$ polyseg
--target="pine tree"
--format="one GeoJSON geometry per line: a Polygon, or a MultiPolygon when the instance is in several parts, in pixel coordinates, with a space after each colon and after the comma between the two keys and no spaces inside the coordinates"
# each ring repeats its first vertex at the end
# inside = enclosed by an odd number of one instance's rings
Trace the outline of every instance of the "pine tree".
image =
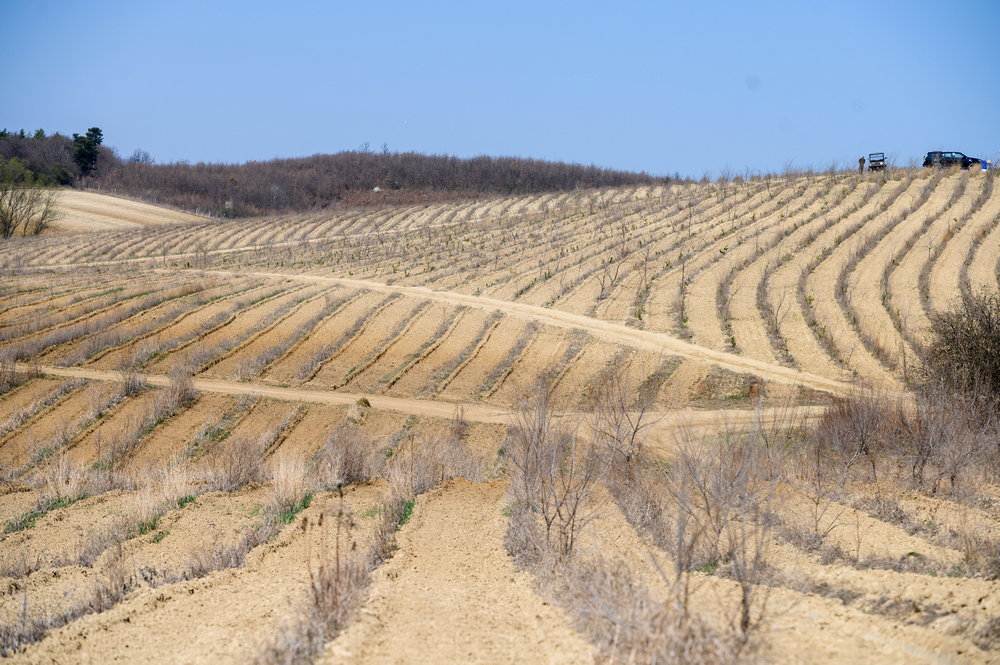
{"type": "Polygon", "coordinates": [[[99,147],[102,143],[103,137],[101,129],[97,127],[88,128],[86,135],[83,136],[73,133],[73,159],[79,169],[81,177],[89,176],[96,170],[99,153],[99,147]]]}

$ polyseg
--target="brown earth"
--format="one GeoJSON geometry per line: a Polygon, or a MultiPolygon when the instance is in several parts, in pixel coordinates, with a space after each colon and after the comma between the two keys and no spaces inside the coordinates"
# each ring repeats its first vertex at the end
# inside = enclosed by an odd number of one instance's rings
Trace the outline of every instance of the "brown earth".
{"type": "Polygon", "coordinates": [[[480,484],[454,480],[420,498],[411,521],[400,531],[398,555],[376,572],[371,591],[358,619],[327,648],[321,663],[433,663],[456,662],[504,663],[569,663],[590,662],[594,649],[572,630],[566,617],[534,593],[530,576],[516,571],[504,551],[503,483],[480,484]]]}

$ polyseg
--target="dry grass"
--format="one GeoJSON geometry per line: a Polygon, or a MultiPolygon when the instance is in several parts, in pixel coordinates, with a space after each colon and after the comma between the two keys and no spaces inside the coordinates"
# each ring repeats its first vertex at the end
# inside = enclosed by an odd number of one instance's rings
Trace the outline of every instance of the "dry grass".
{"type": "Polygon", "coordinates": [[[211,486],[214,491],[231,491],[253,482],[264,482],[269,476],[267,467],[263,464],[261,456],[273,440],[269,432],[265,433],[255,438],[242,434],[237,434],[228,438],[214,453],[211,460],[212,475],[211,486]]]}
{"type": "Polygon", "coordinates": [[[321,489],[332,489],[356,482],[363,482],[379,476],[385,460],[371,440],[358,428],[350,424],[342,424],[333,430],[327,437],[323,445],[314,458],[312,466],[313,482],[321,489]]]}
{"type": "Polygon", "coordinates": [[[23,374],[16,369],[14,361],[5,358],[0,360],[0,394],[5,393],[18,386],[25,380],[23,374]]]}
{"type": "Polygon", "coordinates": [[[23,608],[17,622],[0,625],[0,657],[13,656],[26,646],[42,639],[49,633],[86,615],[106,611],[123,600],[129,593],[138,586],[138,580],[128,572],[125,556],[119,544],[91,587],[83,591],[79,600],[69,607],[56,612],[45,611],[37,612],[30,612],[28,594],[23,595],[23,608]]]}
{"type": "Polygon", "coordinates": [[[58,386],[56,389],[37,399],[27,406],[11,414],[7,418],[0,426],[0,439],[14,431],[36,415],[57,402],[63,397],[86,384],[83,380],[72,380],[58,386]]]}
{"type": "Polygon", "coordinates": [[[130,397],[138,394],[150,387],[145,376],[136,368],[132,366],[124,366],[120,368],[119,387],[119,392],[126,397],[130,397]]]}
{"type": "Polygon", "coordinates": [[[302,501],[307,492],[306,485],[306,473],[305,464],[297,458],[280,457],[275,463],[271,475],[271,503],[279,508],[283,512],[289,511],[302,501]]]}
{"type": "MultiPolygon", "coordinates": [[[[147,398],[142,411],[131,414],[122,427],[114,431],[108,440],[101,442],[98,466],[109,469],[121,465],[138,448],[142,439],[163,422],[173,417],[192,403],[196,396],[191,377],[186,368],[178,366],[171,371],[168,386],[156,392],[151,398],[147,398]]],[[[122,380],[119,395],[135,394],[145,388],[135,389],[136,385],[146,385],[142,375],[136,374],[137,378],[126,378],[122,380]]]]}
{"type": "Polygon", "coordinates": [[[505,545],[520,566],[532,571],[543,594],[568,612],[577,628],[598,647],[601,662],[668,663],[744,663],[756,659],[768,626],[766,578],[770,524],[767,518],[775,480],[775,462],[765,448],[781,439],[777,432],[761,426],[747,433],[728,431],[718,443],[707,444],[687,432],[682,433],[676,453],[666,460],[651,460],[643,453],[645,423],[641,391],[621,380],[599,394],[597,409],[585,434],[554,425],[550,407],[538,392],[532,405],[519,411],[507,450],[511,466],[511,515],[505,545]],[[660,569],[669,597],[658,600],[621,562],[573,547],[596,509],[596,488],[605,482],[628,520],[662,550],[673,569],[660,569]],[[722,624],[696,611],[691,600],[693,574],[709,571],[733,579],[737,592],[729,606],[721,608],[722,624]]]}
{"type": "Polygon", "coordinates": [[[300,526],[309,538],[309,531],[319,531],[319,550],[308,559],[309,588],[299,613],[253,661],[262,665],[295,665],[312,663],[327,643],[343,629],[360,603],[363,591],[367,588],[368,574],[375,563],[358,554],[349,534],[353,519],[345,508],[341,497],[337,507],[320,513],[316,520],[303,519],[300,526]]]}

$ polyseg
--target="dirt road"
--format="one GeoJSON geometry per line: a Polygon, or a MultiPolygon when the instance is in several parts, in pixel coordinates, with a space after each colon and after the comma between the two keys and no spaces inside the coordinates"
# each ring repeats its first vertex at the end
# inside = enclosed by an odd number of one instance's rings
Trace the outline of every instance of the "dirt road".
{"type": "Polygon", "coordinates": [[[399,532],[397,554],[375,573],[370,594],[357,619],[327,649],[319,663],[413,663],[507,663],[520,665],[593,662],[593,647],[572,629],[566,616],[536,594],[530,575],[516,571],[502,544],[507,520],[502,514],[505,484],[500,480],[482,484],[455,479],[420,497],[411,521],[399,532]]]}
{"type": "Polygon", "coordinates": [[[511,315],[563,328],[583,330],[596,337],[648,351],[703,361],[740,373],[754,374],[766,380],[785,384],[801,386],[832,394],[847,394],[855,388],[851,383],[807,373],[791,368],[696,345],[664,333],[641,330],[617,323],[533,305],[456,292],[438,291],[425,287],[390,285],[378,282],[326,276],[261,272],[205,271],[205,275],[234,276],[247,276],[294,280],[312,283],[339,284],[355,288],[388,293],[398,293],[453,304],[495,310],[511,315]]]}
{"type": "MultiPolygon", "coordinates": [[[[373,408],[396,411],[425,417],[451,419],[460,411],[467,421],[507,425],[513,422],[514,413],[509,410],[481,404],[405,398],[315,389],[285,388],[257,383],[195,378],[192,383],[196,390],[227,395],[251,395],[280,400],[335,405],[352,405],[362,398],[368,399],[373,408]]],[[[647,432],[652,446],[669,445],[672,432],[687,430],[700,435],[732,428],[743,428],[758,425],[772,426],[816,419],[823,413],[825,407],[817,406],[799,407],[770,407],[758,410],[740,409],[699,410],[686,408],[662,413],[648,413],[646,422],[650,423],[647,432]]],[[[87,368],[28,365],[17,365],[23,371],[35,370],[49,375],[103,381],[119,381],[121,376],[120,372],[87,368]]],[[[169,376],[152,374],[143,376],[152,386],[167,386],[170,381],[169,376]]],[[[586,418],[584,413],[571,412],[559,414],[559,418],[586,418]]]]}

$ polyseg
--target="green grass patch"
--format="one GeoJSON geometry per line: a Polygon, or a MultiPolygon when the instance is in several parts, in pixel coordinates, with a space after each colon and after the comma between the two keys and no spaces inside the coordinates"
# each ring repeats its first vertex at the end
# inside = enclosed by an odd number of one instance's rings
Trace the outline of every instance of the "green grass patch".
{"type": "Polygon", "coordinates": [[[182,497],[177,500],[177,508],[183,508],[187,505],[191,503],[195,502],[196,498],[195,495],[187,495],[182,497]]]}
{"type": "Polygon", "coordinates": [[[159,520],[159,515],[150,519],[138,522],[136,526],[137,528],[138,535],[144,535],[157,529],[159,520]]]}
{"type": "Polygon", "coordinates": [[[409,499],[404,502],[401,508],[398,520],[398,526],[402,526],[407,523],[412,515],[416,501],[415,499],[409,499]]]}
{"type": "Polygon", "coordinates": [[[306,508],[310,505],[313,497],[312,493],[308,493],[298,502],[287,508],[279,512],[278,519],[283,524],[288,524],[292,522],[297,514],[306,508]]]}
{"type": "Polygon", "coordinates": [[[27,529],[33,528],[36,524],[36,520],[51,511],[60,508],[67,507],[84,497],[80,496],[75,498],[54,498],[42,502],[35,508],[7,521],[3,533],[7,534],[27,529]]]}
{"type": "Polygon", "coordinates": [[[163,530],[165,531],[160,531],[156,533],[152,539],[152,543],[158,543],[162,541],[171,532],[168,530],[163,530]]]}

